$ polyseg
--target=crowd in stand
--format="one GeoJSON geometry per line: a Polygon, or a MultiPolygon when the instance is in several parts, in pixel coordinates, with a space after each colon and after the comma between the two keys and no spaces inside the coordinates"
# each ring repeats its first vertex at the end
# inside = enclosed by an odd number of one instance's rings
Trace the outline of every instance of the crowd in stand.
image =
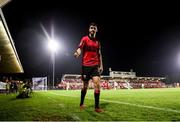
{"type": "Polygon", "coordinates": [[[32,82],[29,80],[20,81],[18,80],[12,80],[12,78],[7,78],[5,79],[1,82],[5,84],[5,89],[4,87],[1,91],[2,93],[6,93],[7,95],[13,93],[17,93],[17,97],[20,98],[28,97],[30,92],[32,92],[32,82]]]}
{"type": "MultiPolygon", "coordinates": [[[[132,89],[147,88],[162,88],[166,87],[165,83],[161,82],[163,81],[157,80],[146,80],[128,79],[130,80],[125,79],[122,79],[118,80],[101,80],[101,88],[104,89],[130,89],[134,88],[132,89]]],[[[67,89],[65,90],[73,89],[73,90],[77,89],[81,89],[83,85],[82,84],[82,80],[80,79],[65,79],[59,83],[58,86],[59,89],[67,89]]],[[[91,80],[89,83],[89,89],[93,89],[94,85],[93,87],[93,83],[91,80]]]]}
{"type": "Polygon", "coordinates": [[[19,92],[18,91],[18,87],[20,86],[19,81],[10,81],[6,80],[6,94],[15,93],[19,92]]]}

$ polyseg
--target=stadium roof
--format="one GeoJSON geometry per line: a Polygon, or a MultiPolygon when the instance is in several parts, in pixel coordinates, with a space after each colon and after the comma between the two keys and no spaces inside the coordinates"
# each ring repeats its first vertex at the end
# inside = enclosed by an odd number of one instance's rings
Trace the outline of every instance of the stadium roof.
{"type": "Polygon", "coordinates": [[[0,8],[1,8],[7,4],[7,3],[11,1],[12,0],[0,0],[0,8]]]}
{"type": "Polygon", "coordinates": [[[18,56],[13,40],[10,33],[6,22],[1,8],[6,4],[11,1],[9,0],[0,0],[0,73],[23,73],[24,71],[18,56]]]}

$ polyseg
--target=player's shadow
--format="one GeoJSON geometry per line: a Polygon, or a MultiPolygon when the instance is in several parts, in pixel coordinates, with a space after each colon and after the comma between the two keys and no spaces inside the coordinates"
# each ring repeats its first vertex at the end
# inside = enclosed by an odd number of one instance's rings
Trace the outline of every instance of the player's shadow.
{"type": "Polygon", "coordinates": [[[109,104],[110,103],[101,103],[100,106],[102,109],[106,109],[109,104]]]}
{"type": "Polygon", "coordinates": [[[11,101],[17,100],[20,99],[18,100],[23,99],[28,99],[33,97],[30,96],[25,98],[19,98],[15,97],[8,99],[11,101]]]}
{"type": "MultiPolygon", "coordinates": [[[[104,102],[106,103],[100,103],[99,107],[100,105],[100,108],[105,109],[106,109],[109,104],[110,103],[104,102]]],[[[94,108],[94,105],[90,105],[89,108],[92,108],[90,107],[94,108]]]]}
{"type": "MultiPolygon", "coordinates": [[[[91,115],[99,120],[103,120],[102,121],[106,118],[102,118],[105,116],[110,119],[111,118],[110,113],[109,115],[106,109],[107,107],[108,109],[109,103],[100,103],[100,108],[104,109],[103,110],[103,112],[102,113],[98,113],[94,111],[94,106],[95,105],[87,106],[89,107],[84,110],[91,115]],[[93,108],[93,109],[89,109],[92,108],[93,108]]],[[[108,121],[107,119],[106,121],[108,121]]]]}

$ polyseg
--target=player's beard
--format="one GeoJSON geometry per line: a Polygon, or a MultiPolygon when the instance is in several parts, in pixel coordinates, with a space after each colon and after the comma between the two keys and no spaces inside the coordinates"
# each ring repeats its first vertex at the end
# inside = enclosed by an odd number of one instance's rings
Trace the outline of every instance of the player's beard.
{"type": "Polygon", "coordinates": [[[92,31],[90,32],[91,38],[95,38],[96,34],[96,32],[92,31]]]}

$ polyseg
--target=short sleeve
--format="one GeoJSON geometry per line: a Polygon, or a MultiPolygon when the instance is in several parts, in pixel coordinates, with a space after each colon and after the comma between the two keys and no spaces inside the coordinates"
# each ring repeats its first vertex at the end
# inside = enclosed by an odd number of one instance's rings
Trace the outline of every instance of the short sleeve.
{"type": "Polygon", "coordinates": [[[78,47],[82,49],[84,47],[85,43],[85,39],[83,38],[82,38],[78,47]]]}

